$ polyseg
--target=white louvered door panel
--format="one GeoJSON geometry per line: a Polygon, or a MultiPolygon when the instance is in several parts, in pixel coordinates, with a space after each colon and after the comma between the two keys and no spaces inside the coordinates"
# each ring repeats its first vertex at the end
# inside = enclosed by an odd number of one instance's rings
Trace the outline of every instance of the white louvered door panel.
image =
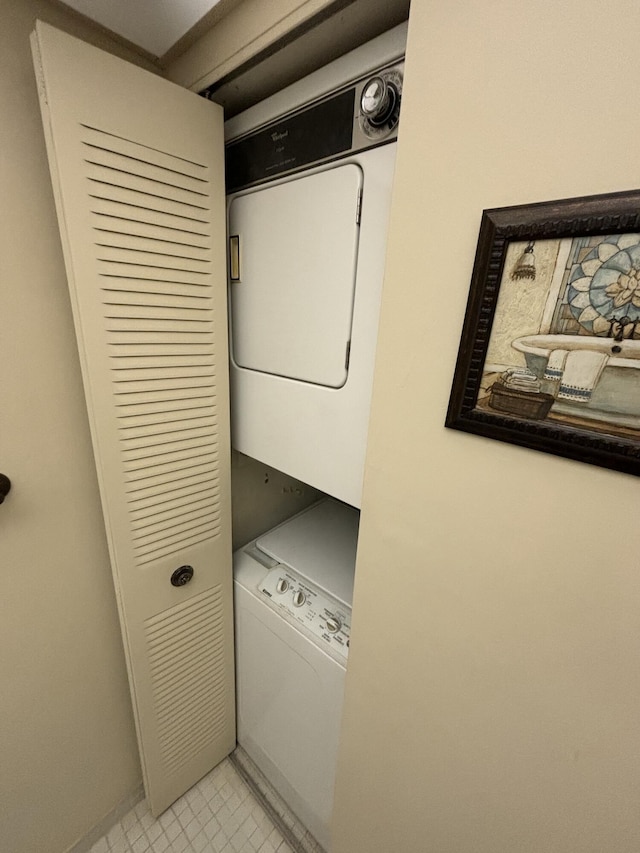
{"type": "Polygon", "coordinates": [[[70,291],[125,648],[147,795],[154,813],[159,814],[235,746],[230,512],[227,337],[222,110],[197,96],[38,22],[33,38],[34,59],[70,291]],[[170,584],[172,573],[182,565],[194,568],[193,579],[182,587],[170,584]]]}

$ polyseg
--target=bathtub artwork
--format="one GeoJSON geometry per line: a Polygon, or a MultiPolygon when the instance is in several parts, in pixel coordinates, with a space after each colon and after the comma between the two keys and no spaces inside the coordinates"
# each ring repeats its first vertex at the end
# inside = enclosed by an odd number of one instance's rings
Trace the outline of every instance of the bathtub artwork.
{"type": "Polygon", "coordinates": [[[526,246],[519,242],[512,243],[508,250],[483,372],[484,395],[478,402],[498,411],[536,419],[550,418],[562,422],[578,423],[596,421],[615,433],[617,427],[640,431],[640,232],[540,241],[529,251],[536,259],[535,277],[524,280],[513,276],[526,246]]]}
{"type": "Polygon", "coordinates": [[[484,211],[471,288],[446,425],[634,473],[640,473],[640,191],[484,211]]]}

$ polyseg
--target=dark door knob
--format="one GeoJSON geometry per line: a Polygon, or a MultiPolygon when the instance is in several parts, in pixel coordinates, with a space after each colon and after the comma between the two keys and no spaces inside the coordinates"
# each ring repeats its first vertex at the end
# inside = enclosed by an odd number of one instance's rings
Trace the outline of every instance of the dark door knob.
{"type": "Polygon", "coordinates": [[[2,503],[8,494],[11,488],[11,482],[9,478],[4,474],[0,474],[0,503],[2,503]]]}
{"type": "Polygon", "coordinates": [[[171,584],[175,586],[183,586],[191,580],[194,574],[194,569],[188,565],[184,565],[174,571],[171,576],[171,584]]]}

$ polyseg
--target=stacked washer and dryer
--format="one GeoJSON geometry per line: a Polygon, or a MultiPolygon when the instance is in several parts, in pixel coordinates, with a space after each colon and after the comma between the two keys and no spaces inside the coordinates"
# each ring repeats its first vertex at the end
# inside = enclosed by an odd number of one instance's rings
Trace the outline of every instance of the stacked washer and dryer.
{"type": "Polygon", "coordinates": [[[400,26],[226,122],[232,442],[235,448],[324,492],[328,497],[250,543],[234,554],[238,743],[321,844],[329,848],[329,826],[348,649],[360,503],[401,95],[406,26],[400,26]]]}

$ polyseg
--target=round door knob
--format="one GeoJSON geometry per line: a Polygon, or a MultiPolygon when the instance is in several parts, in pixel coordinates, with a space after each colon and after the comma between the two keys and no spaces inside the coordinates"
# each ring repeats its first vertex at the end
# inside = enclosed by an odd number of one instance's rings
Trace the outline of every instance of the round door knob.
{"type": "Polygon", "coordinates": [[[194,574],[194,568],[185,564],[174,571],[171,576],[171,585],[178,587],[183,586],[191,580],[194,574]]]}
{"type": "Polygon", "coordinates": [[[9,478],[4,474],[0,474],[0,503],[2,503],[10,491],[11,487],[11,482],[9,478]]]}

